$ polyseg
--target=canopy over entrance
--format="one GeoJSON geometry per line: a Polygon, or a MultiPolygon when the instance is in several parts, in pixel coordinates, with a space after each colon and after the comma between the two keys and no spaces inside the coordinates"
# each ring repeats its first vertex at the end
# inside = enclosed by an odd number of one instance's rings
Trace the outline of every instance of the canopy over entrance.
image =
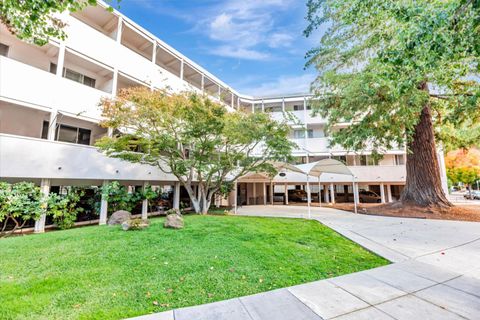
{"type": "MultiPolygon", "coordinates": [[[[357,213],[357,199],[355,190],[356,190],[355,176],[345,164],[335,159],[325,159],[320,161],[299,165],[294,165],[284,162],[270,162],[278,172],[287,171],[295,172],[306,175],[307,185],[307,195],[308,211],[309,219],[311,216],[311,200],[310,181],[309,177],[313,176],[318,178],[319,192],[319,202],[320,200],[320,176],[324,173],[346,175],[352,176],[352,181],[354,197],[355,213],[357,213]]],[[[235,213],[237,208],[237,204],[235,200],[235,213]]]]}
{"type": "Polygon", "coordinates": [[[305,164],[294,166],[302,171],[302,172],[311,176],[319,177],[323,173],[340,174],[353,176],[353,174],[347,166],[343,163],[337,160],[333,159],[325,159],[316,162],[305,164]]]}

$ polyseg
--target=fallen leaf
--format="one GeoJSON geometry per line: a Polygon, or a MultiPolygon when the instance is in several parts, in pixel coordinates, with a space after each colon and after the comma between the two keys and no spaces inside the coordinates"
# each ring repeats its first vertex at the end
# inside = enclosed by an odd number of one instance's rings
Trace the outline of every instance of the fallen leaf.
{"type": "Polygon", "coordinates": [[[152,303],[153,305],[158,306],[159,305],[158,301],[153,301],[152,303]]]}

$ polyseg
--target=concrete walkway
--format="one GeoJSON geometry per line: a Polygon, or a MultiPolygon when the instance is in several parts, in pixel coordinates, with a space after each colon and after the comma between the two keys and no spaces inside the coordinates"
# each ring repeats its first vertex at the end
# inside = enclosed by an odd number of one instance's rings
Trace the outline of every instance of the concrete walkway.
{"type": "MultiPolygon", "coordinates": [[[[300,320],[321,319],[354,320],[397,319],[401,320],[480,319],[480,223],[383,217],[353,214],[329,208],[312,208],[312,217],[361,245],[393,262],[391,265],[339,277],[318,281],[250,296],[144,316],[135,319],[149,320],[153,319],[162,320],[300,320]]],[[[239,215],[306,218],[306,207],[278,206],[250,206],[239,209],[239,215]]]]}

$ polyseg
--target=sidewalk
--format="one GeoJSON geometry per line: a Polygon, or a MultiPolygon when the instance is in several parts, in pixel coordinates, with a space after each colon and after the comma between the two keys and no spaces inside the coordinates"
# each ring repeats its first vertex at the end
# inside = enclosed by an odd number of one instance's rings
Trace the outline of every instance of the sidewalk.
{"type": "MultiPolygon", "coordinates": [[[[353,320],[398,319],[402,320],[480,319],[480,223],[468,222],[411,219],[358,215],[329,208],[312,208],[312,217],[368,249],[390,260],[393,264],[379,268],[263,293],[199,306],[195,306],[134,318],[144,320],[241,320],[295,320],[326,319],[353,320]]],[[[306,207],[262,206],[241,207],[239,215],[273,216],[297,218],[306,218],[306,207]]]]}

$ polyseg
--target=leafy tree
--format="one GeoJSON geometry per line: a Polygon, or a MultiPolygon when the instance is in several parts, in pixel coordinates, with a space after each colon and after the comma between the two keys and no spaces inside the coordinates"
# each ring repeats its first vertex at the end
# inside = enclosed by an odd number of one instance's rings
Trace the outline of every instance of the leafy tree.
{"type": "MultiPolygon", "coordinates": [[[[0,21],[7,26],[8,30],[22,40],[42,46],[46,44],[51,37],[64,40],[67,36],[63,29],[66,25],[58,15],[66,11],[73,12],[80,11],[88,5],[97,5],[97,0],[0,0],[0,21]]],[[[107,10],[112,11],[113,7],[108,7],[107,10]]],[[[117,4],[121,1],[117,0],[117,4]]]]}
{"type": "Polygon", "coordinates": [[[328,120],[333,144],[340,144],[352,150],[362,150],[370,146],[376,154],[390,148],[406,146],[408,150],[406,186],[401,196],[401,202],[424,206],[430,205],[451,206],[442,189],[436,150],[435,137],[452,149],[456,145],[468,146],[478,142],[480,135],[480,109],[479,105],[480,85],[470,77],[480,70],[478,62],[480,50],[480,1],[476,0],[308,0],[308,19],[310,23],[305,32],[308,37],[319,27],[326,29],[319,46],[307,54],[309,60],[307,64],[317,67],[319,75],[312,85],[312,89],[318,98],[317,111],[328,120]],[[336,130],[335,125],[344,122],[352,123],[346,128],[336,130]]]}
{"type": "Polygon", "coordinates": [[[447,170],[447,175],[449,179],[453,184],[457,184],[462,183],[466,185],[471,187],[477,180],[480,180],[480,150],[473,148],[469,150],[463,150],[463,149],[452,151],[448,153],[445,159],[447,170]]]}
{"type": "Polygon", "coordinates": [[[188,193],[196,212],[206,214],[210,206],[213,196],[217,193],[228,194],[234,181],[248,172],[257,171],[265,171],[273,173],[275,170],[268,160],[284,160],[289,158],[292,146],[287,137],[290,128],[285,124],[272,121],[267,114],[260,113],[248,114],[237,112],[230,112],[222,105],[214,102],[207,97],[192,93],[178,93],[172,94],[165,91],[152,91],[145,88],[133,88],[122,91],[117,98],[102,100],[104,125],[126,133],[112,138],[105,137],[97,144],[107,155],[138,163],[142,163],[156,166],[164,172],[176,176],[188,193]],[[255,151],[261,151],[264,157],[254,157],[255,151]],[[199,187],[199,197],[193,188],[196,183],[199,187]]]}
{"type": "Polygon", "coordinates": [[[31,183],[26,182],[22,182],[11,185],[0,181],[0,222],[1,226],[0,233],[0,237],[4,237],[13,234],[17,229],[21,229],[30,219],[38,220],[47,207],[41,195],[40,188],[31,183]]]}
{"type": "Polygon", "coordinates": [[[64,40],[67,36],[63,30],[65,23],[57,15],[67,10],[73,12],[83,9],[86,5],[96,5],[98,1],[94,0],[85,1],[81,0],[26,0],[22,1],[16,0],[2,0],[0,3],[0,21],[4,23],[11,33],[15,35],[20,39],[37,44],[41,46],[47,43],[50,37],[52,37],[64,40]]]}

